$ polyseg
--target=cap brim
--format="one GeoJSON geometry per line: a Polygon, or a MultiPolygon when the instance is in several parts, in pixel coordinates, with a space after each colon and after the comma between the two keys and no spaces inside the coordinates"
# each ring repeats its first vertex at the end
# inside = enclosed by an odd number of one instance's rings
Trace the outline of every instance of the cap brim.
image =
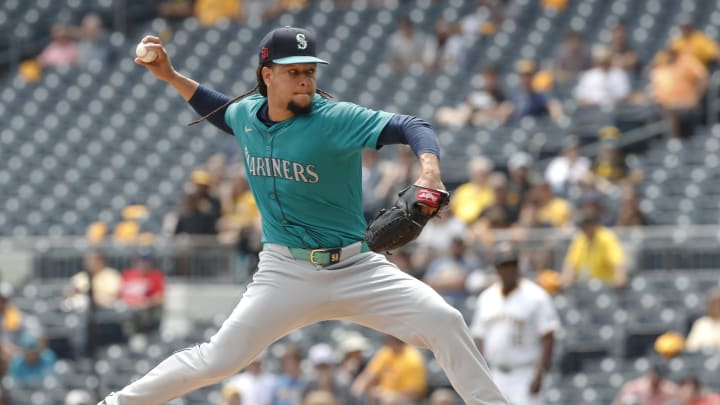
{"type": "Polygon", "coordinates": [[[272,60],[273,63],[278,64],[291,64],[308,63],[312,63],[329,64],[329,62],[319,58],[311,56],[293,56],[289,57],[281,58],[272,60]]]}
{"type": "Polygon", "coordinates": [[[511,264],[516,264],[519,262],[517,258],[508,258],[504,259],[501,259],[497,261],[494,262],[494,265],[497,266],[511,264]]]}

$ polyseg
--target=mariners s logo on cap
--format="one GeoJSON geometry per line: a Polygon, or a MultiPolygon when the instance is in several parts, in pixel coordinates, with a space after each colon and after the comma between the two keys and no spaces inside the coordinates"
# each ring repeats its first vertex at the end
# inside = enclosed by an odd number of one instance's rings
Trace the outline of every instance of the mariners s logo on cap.
{"type": "Polygon", "coordinates": [[[259,64],[271,61],[277,64],[316,63],[327,64],[328,62],[317,57],[316,52],[316,42],[314,33],[309,30],[293,27],[282,27],[271,31],[263,38],[260,44],[259,59],[259,64]]]}
{"type": "Polygon", "coordinates": [[[296,39],[298,44],[298,49],[306,49],[307,47],[307,42],[305,38],[305,35],[301,33],[300,33],[296,35],[296,39]]]}

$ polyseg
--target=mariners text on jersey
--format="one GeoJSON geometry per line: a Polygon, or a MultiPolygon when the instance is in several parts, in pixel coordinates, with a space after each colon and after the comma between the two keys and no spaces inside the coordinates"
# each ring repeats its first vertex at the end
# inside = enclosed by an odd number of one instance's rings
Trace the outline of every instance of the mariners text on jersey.
{"type": "Polygon", "coordinates": [[[270,157],[254,156],[250,154],[247,147],[245,147],[245,156],[248,174],[252,176],[277,177],[293,181],[313,184],[319,182],[319,177],[317,173],[315,164],[304,164],[283,159],[270,157]]]}

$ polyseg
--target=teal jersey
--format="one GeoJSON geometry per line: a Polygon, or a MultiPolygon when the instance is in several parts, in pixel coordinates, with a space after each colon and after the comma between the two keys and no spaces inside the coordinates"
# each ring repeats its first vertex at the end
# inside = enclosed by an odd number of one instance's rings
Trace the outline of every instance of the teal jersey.
{"type": "Polygon", "coordinates": [[[260,95],[253,95],[233,104],[226,110],[225,119],[240,144],[249,184],[263,219],[263,242],[303,248],[324,248],[345,246],[363,239],[366,226],[362,208],[361,165],[361,152],[363,148],[376,148],[379,135],[392,117],[392,113],[370,110],[352,103],[330,101],[318,95],[313,98],[313,109],[310,114],[296,116],[268,127],[256,116],[268,99],[260,95]]]}

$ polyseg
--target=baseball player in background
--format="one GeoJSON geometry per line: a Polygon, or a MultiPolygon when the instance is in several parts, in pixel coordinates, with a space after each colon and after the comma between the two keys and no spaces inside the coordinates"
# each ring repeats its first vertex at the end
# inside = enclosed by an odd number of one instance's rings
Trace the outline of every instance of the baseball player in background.
{"type": "Polygon", "coordinates": [[[512,405],[541,405],[541,391],[543,375],[550,365],[554,341],[554,333],[560,328],[560,321],[551,299],[547,292],[530,280],[520,277],[518,265],[518,254],[514,246],[504,242],[497,249],[494,259],[499,281],[489,287],[479,296],[471,328],[479,348],[488,361],[493,379],[512,405]]]}
{"type": "Polygon", "coordinates": [[[468,405],[495,405],[508,403],[490,377],[488,369],[459,311],[447,304],[433,289],[398,269],[382,255],[369,251],[364,239],[366,224],[362,211],[361,150],[389,144],[409,144],[419,159],[422,173],[415,185],[444,190],[438,163],[439,149],[436,135],[428,123],[415,117],[372,110],[350,103],[328,101],[328,94],[316,88],[317,65],[328,63],[316,56],[315,34],[308,30],[284,26],[267,34],[260,43],[256,88],[234,100],[176,72],[158,37],[146,36],[142,42],[158,56],[150,63],[135,59],[159,79],[169,83],[201,116],[237,139],[241,148],[248,180],[263,219],[263,243],[258,269],[237,307],[208,342],[177,352],[141,378],[101,402],[110,405],[139,405],[160,404],[203,386],[214,384],[241,370],[267,346],[297,328],[326,319],[350,321],[390,334],[410,343],[432,350],[455,388],[468,405]]]}

